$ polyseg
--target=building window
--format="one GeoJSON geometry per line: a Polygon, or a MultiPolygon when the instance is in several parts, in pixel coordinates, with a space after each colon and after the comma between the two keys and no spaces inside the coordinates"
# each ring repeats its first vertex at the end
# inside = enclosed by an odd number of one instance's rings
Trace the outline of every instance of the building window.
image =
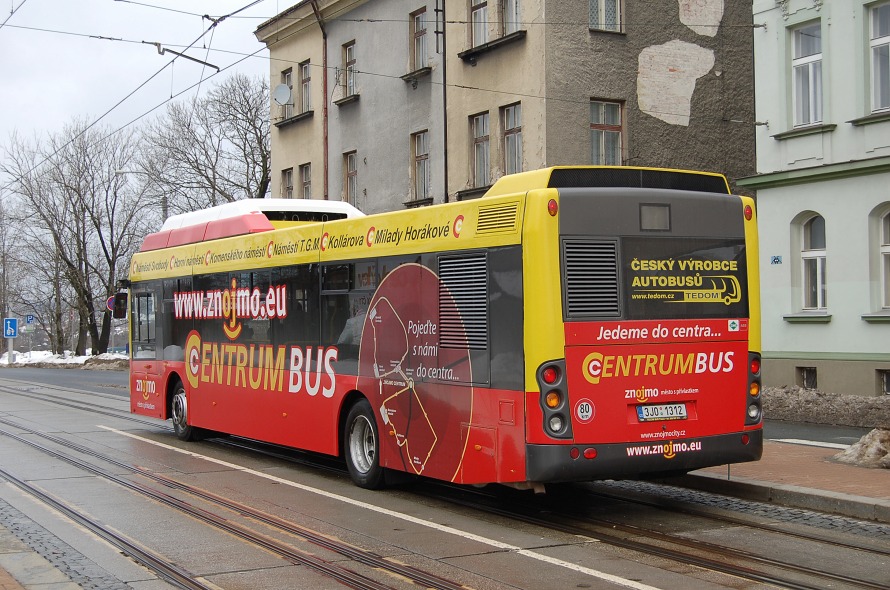
{"type": "Polygon", "coordinates": [[[490,158],[489,113],[485,112],[471,117],[471,125],[473,141],[473,153],[474,165],[473,186],[478,188],[490,185],[490,158]]]}
{"type": "Polygon", "coordinates": [[[281,196],[284,198],[293,198],[293,168],[289,168],[282,171],[281,184],[281,196]]]}
{"type": "Polygon", "coordinates": [[[890,370],[877,370],[878,392],[879,395],[890,395],[890,370]]]}
{"type": "Polygon", "coordinates": [[[293,96],[293,84],[292,71],[290,68],[281,72],[281,84],[287,86],[290,91],[291,98],[287,101],[287,104],[280,105],[281,107],[281,117],[284,119],[288,119],[294,115],[293,96]]]}
{"type": "Polygon", "coordinates": [[[883,300],[882,307],[885,309],[890,309],[890,211],[882,217],[881,228],[880,252],[882,272],[882,280],[883,300]]]}
{"type": "Polygon", "coordinates": [[[307,60],[299,65],[300,79],[300,99],[300,112],[305,113],[311,110],[311,71],[310,64],[307,60]]]}
{"type": "Polygon", "coordinates": [[[428,131],[422,131],[412,135],[412,139],[414,158],[414,164],[413,168],[414,178],[414,196],[415,200],[421,200],[430,198],[430,175],[429,152],[429,142],[428,131]]]}
{"type": "Polygon", "coordinates": [[[817,369],[814,367],[797,367],[797,385],[805,389],[817,389],[817,369]]]}
{"type": "Polygon", "coordinates": [[[306,199],[311,199],[311,165],[308,163],[299,166],[301,185],[301,198],[306,199]]]}
{"type": "Polygon", "coordinates": [[[412,53],[412,71],[426,67],[428,59],[427,51],[426,20],[426,9],[421,9],[411,15],[413,48],[412,53]]]}
{"type": "Polygon", "coordinates": [[[488,41],[488,14],[487,1],[474,0],[470,0],[471,24],[471,42],[473,48],[484,44],[488,41]]]}
{"type": "Polygon", "coordinates": [[[345,170],[344,185],[345,191],[344,200],[357,207],[357,157],[356,152],[349,152],[344,154],[344,172],[345,170]]]}
{"type": "Polygon", "coordinates": [[[522,171],[522,130],[521,103],[503,107],[504,151],[505,162],[504,169],[506,174],[512,174],[522,171]]]}
{"type": "Polygon", "coordinates": [[[622,107],[621,103],[592,100],[590,104],[591,154],[591,165],[622,165],[622,107]]]}
{"type": "Polygon", "coordinates": [[[343,45],[343,69],[345,73],[344,87],[346,96],[354,96],[356,93],[356,66],[355,41],[343,45]]]}
{"type": "Polygon", "coordinates": [[[870,8],[871,22],[871,37],[870,42],[872,65],[872,111],[890,109],[890,2],[870,8]]]}
{"type": "Polygon", "coordinates": [[[825,224],[824,217],[816,216],[809,219],[803,226],[803,241],[801,253],[803,285],[803,310],[825,310],[827,306],[826,295],[826,245],[825,224]]]}
{"type": "Polygon", "coordinates": [[[518,31],[521,29],[520,12],[520,0],[502,0],[502,4],[503,14],[502,18],[503,22],[504,36],[518,31]]]}
{"type": "Polygon", "coordinates": [[[794,126],[810,125],[822,122],[822,64],[821,23],[817,23],[804,26],[793,31],[792,89],[794,116],[794,126]]]}
{"type": "Polygon", "coordinates": [[[589,0],[589,29],[601,30],[617,32],[621,32],[621,21],[620,0],[589,0]]]}

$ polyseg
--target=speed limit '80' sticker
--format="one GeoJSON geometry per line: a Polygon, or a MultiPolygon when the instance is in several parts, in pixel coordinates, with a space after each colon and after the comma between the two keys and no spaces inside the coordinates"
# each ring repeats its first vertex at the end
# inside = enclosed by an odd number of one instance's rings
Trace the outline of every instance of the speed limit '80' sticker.
{"type": "Polygon", "coordinates": [[[575,406],[575,414],[577,419],[582,423],[586,423],[592,420],[595,415],[595,406],[590,400],[585,398],[578,401],[575,406]]]}

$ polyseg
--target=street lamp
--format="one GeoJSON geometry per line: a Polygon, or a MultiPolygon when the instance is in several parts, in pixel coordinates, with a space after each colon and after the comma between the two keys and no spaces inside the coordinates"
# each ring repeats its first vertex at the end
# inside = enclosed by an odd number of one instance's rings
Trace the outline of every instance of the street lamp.
{"type": "MultiPolygon", "coordinates": [[[[129,174],[140,175],[144,175],[152,179],[151,175],[143,171],[137,170],[115,170],[115,176],[123,176],[129,174]]],[[[168,199],[166,193],[161,194],[161,205],[162,219],[165,220],[168,218],[168,199]]]]}

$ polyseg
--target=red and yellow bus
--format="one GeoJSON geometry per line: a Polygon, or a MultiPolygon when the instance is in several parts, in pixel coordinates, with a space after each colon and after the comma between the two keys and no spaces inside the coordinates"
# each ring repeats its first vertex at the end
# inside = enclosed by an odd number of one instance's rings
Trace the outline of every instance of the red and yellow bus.
{"type": "Polygon", "coordinates": [[[246,201],[171,218],[132,259],[128,284],[132,412],[172,420],[177,437],[187,441],[216,431],[344,458],[356,485],[379,488],[388,469],[465,484],[499,483],[539,489],[544,483],[655,476],[759,459],[762,452],[758,252],[754,202],[731,194],[722,174],[627,167],[553,167],[503,177],[480,199],[367,216],[342,203],[275,199],[246,201]]]}

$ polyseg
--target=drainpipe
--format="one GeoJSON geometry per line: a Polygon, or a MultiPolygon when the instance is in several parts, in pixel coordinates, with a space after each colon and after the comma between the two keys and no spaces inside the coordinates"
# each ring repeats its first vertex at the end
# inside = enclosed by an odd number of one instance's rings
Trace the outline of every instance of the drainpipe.
{"type": "Polygon", "coordinates": [[[445,16],[445,6],[446,2],[442,0],[441,10],[442,20],[442,89],[443,111],[443,142],[444,152],[443,156],[444,174],[444,202],[449,202],[448,181],[448,124],[447,109],[448,105],[447,98],[447,60],[445,27],[447,22],[445,16]]]}
{"type": "Polygon", "coordinates": [[[327,32],[318,5],[317,0],[311,0],[312,8],[322,33],[323,41],[323,53],[322,57],[323,73],[323,150],[323,196],[324,200],[329,200],[329,187],[328,170],[329,166],[328,141],[328,126],[329,126],[327,93],[328,85],[327,32]]]}

